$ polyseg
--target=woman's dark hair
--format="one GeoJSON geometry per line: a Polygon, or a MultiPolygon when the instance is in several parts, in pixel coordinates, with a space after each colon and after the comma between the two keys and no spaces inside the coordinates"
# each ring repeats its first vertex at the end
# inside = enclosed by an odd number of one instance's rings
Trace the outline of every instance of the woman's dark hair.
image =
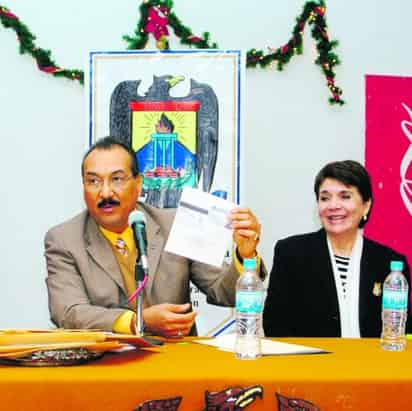
{"type": "Polygon", "coordinates": [[[365,225],[369,218],[371,212],[373,200],[371,182],[370,177],[366,169],[358,162],[351,160],[346,160],[344,161],[337,161],[329,163],[320,170],[315,179],[314,190],[317,200],[319,200],[319,189],[324,180],[328,178],[335,179],[348,186],[353,186],[357,188],[364,202],[371,200],[371,205],[365,219],[361,219],[359,226],[361,228],[365,225]]]}
{"type": "Polygon", "coordinates": [[[84,173],[84,163],[89,154],[95,150],[110,150],[115,147],[119,147],[124,149],[129,155],[130,159],[131,170],[134,177],[136,177],[139,173],[139,168],[136,155],[132,148],[126,143],[124,141],[112,136],[107,136],[100,139],[95,142],[88,150],[83,157],[81,167],[82,177],[84,173]]]}

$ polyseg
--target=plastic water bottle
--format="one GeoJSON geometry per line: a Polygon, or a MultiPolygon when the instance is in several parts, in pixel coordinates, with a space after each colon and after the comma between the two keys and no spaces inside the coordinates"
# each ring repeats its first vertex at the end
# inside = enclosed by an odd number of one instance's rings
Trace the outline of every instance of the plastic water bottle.
{"type": "Polygon", "coordinates": [[[243,265],[244,271],[238,279],[236,287],[236,330],[235,353],[237,358],[242,359],[255,359],[261,356],[261,323],[264,294],[264,289],[263,284],[256,272],[256,259],[244,259],[243,265]]]}
{"type": "Polygon", "coordinates": [[[383,349],[391,351],[403,351],[406,346],[405,329],[407,316],[408,296],[408,283],[402,272],[403,268],[403,262],[399,261],[391,261],[390,267],[391,271],[385,280],[383,286],[382,311],[382,323],[381,346],[383,349]]]}

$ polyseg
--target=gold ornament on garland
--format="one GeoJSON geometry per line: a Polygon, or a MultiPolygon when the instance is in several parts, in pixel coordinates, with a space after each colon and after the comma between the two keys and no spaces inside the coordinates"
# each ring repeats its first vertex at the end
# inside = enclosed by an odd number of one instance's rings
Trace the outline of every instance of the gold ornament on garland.
{"type": "MultiPolygon", "coordinates": [[[[283,70],[284,66],[296,55],[303,54],[303,33],[307,22],[311,28],[311,33],[316,43],[317,56],[315,63],[320,66],[325,77],[327,86],[331,94],[329,100],[331,104],[343,105],[345,101],[341,100],[342,90],[335,83],[335,76],[334,67],[340,63],[338,57],[332,50],[337,47],[338,42],[329,40],[325,16],[326,8],[324,0],[306,2],[293,30],[291,39],[279,48],[269,47],[266,55],[263,51],[254,48],[247,51],[246,68],[266,67],[270,68],[276,66],[278,70],[283,70]]],[[[180,40],[182,44],[201,49],[216,49],[218,44],[209,42],[210,35],[207,31],[200,37],[194,34],[189,27],[184,26],[172,10],[173,0],[144,0],[140,6],[140,18],[133,36],[122,36],[128,44],[128,49],[142,49],[147,46],[150,33],[154,36],[157,49],[164,50],[169,50],[168,27],[172,28],[174,33],[180,40]]],[[[36,61],[37,65],[40,70],[57,77],[64,77],[78,81],[83,84],[84,72],[78,69],[72,70],[59,68],[50,57],[51,52],[37,47],[34,43],[36,37],[30,32],[25,24],[21,23],[17,16],[5,7],[0,6],[0,21],[5,28],[11,28],[16,32],[20,45],[20,54],[29,53],[36,61]]]]}

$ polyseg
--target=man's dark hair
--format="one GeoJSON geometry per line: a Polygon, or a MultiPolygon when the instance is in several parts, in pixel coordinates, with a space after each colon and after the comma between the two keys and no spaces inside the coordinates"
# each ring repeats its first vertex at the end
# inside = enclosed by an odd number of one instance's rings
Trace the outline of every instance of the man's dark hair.
{"type": "Polygon", "coordinates": [[[369,218],[371,212],[373,200],[371,182],[370,177],[366,169],[358,162],[351,160],[346,160],[344,161],[338,161],[329,163],[320,170],[315,179],[314,190],[317,200],[319,200],[319,189],[324,180],[328,178],[335,179],[348,186],[353,186],[357,188],[364,202],[371,200],[371,206],[365,219],[360,220],[359,227],[361,228],[365,225],[369,218]]]}
{"type": "Polygon", "coordinates": [[[95,150],[110,150],[115,147],[120,147],[124,149],[129,155],[130,159],[131,170],[134,177],[136,177],[139,173],[139,168],[137,158],[135,153],[130,145],[119,139],[115,137],[110,136],[106,136],[96,141],[88,150],[84,155],[82,160],[81,169],[82,177],[84,174],[84,163],[89,154],[95,150]]]}

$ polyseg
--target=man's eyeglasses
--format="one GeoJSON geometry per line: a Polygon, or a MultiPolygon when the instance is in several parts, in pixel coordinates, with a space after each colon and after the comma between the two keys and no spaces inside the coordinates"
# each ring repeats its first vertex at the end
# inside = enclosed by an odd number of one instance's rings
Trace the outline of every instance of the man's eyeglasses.
{"type": "MultiPolygon", "coordinates": [[[[132,174],[131,176],[114,175],[109,178],[108,183],[110,188],[116,190],[120,190],[124,188],[128,180],[133,178],[132,174]]],[[[86,188],[91,191],[100,191],[103,187],[104,181],[105,180],[95,176],[88,176],[83,179],[83,182],[86,188]]]]}

